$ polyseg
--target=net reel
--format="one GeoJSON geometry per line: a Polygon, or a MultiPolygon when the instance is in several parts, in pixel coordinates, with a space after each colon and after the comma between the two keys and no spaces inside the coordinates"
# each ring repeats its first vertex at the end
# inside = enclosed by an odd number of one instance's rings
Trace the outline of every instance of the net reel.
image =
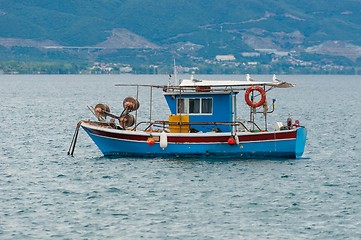
{"type": "Polygon", "coordinates": [[[118,119],[119,123],[122,128],[128,128],[134,125],[135,124],[135,120],[134,116],[129,114],[130,112],[138,110],[138,109],[140,105],[138,100],[132,97],[126,97],[123,101],[123,107],[124,109],[122,113],[118,119]]]}
{"type": "Polygon", "coordinates": [[[133,115],[126,114],[128,115],[121,115],[118,119],[119,123],[122,128],[127,128],[133,126],[135,123],[135,119],[133,115]]]}
{"type": "Polygon", "coordinates": [[[106,117],[110,114],[110,109],[108,105],[106,104],[100,103],[96,105],[94,109],[94,113],[98,120],[99,121],[105,121],[106,117]]]}
{"type": "Polygon", "coordinates": [[[140,105],[138,100],[132,97],[126,97],[123,101],[123,108],[129,112],[138,110],[138,109],[140,105]]]}
{"type": "Polygon", "coordinates": [[[103,103],[101,103],[97,104],[94,108],[90,109],[96,117],[97,117],[98,121],[105,122],[107,116],[112,117],[111,122],[115,123],[114,122],[114,119],[118,119],[120,125],[123,129],[128,128],[134,125],[136,121],[134,116],[129,114],[130,112],[138,110],[138,109],[140,105],[138,100],[132,97],[126,97],[123,101],[123,108],[124,108],[120,116],[115,115],[111,113],[110,114],[110,109],[108,105],[103,103]]]}

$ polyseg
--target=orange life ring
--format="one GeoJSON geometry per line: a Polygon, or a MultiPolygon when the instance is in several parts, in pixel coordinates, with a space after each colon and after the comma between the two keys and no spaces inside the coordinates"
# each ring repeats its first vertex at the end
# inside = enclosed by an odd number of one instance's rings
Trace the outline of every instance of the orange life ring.
{"type": "Polygon", "coordinates": [[[265,103],[266,99],[266,93],[264,89],[262,87],[258,86],[252,86],[247,89],[245,93],[245,100],[248,105],[254,108],[262,106],[265,103]],[[254,91],[258,91],[260,93],[261,97],[261,98],[258,102],[254,102],[250,100],[250,93],[254,91]]]}

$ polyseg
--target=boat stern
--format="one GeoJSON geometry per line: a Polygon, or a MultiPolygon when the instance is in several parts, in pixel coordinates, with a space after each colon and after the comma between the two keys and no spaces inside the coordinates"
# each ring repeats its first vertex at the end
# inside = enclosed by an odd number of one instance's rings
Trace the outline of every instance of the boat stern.
{"type": "Polygon", "coordinates": [[[295,156],[296,158],[300,158],[303,155],[305,147],[307,135],[307,129],[304,127],[299,127],[297,130],[296,141],[295,152],[295,156]]]}

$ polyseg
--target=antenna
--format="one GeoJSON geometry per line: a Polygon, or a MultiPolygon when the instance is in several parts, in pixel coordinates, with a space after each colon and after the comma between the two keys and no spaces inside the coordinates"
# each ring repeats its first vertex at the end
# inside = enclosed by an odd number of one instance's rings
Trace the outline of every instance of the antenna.
{"type": "Polygon", "coordinates": [[[174,74],[175,78],[174,82],[175,84],[173,85],[177,86],[178,85],[177,72],[176,65],[176,61],[174,57],[174,74]]]}

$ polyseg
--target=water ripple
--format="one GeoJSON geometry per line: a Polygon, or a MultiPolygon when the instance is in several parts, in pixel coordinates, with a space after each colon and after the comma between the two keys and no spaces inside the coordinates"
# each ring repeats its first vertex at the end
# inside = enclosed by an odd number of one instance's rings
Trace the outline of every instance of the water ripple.
{"type": "MultiPolygon", "coordinates": [[[[360,76],[304,76],[283,76],[293,82],[297,83],[297,88],[290,91],[276,90],[278,94],[282,91],[282,97],[278,99],[280,117],[286,119],[290,112],[310,129],[305,155],[301,160],[287,160],[266,159],[262,160],[162,159],[107,158],[102,156],[99,151],[85,134],[81,132],[74,157],[67,157],[67,152],[77,121],[82,118],[93,118],[85,105],[106,101],[111,105],[114,112],[121,111],[121,99],[131,94],[131,89],[123,91],[113,85],[127,81],[163,84],[161,76],[16,76],[0,75],[1,86],[5,89],[0,96],[4,111],[13,113],[0,115],[1,132],[0,153],[0,239],[7,239],[236,239],[358,239],[361,234],[361,211],[359,206],[361,177],[361,165],[359,161],[361,139],[355,131],[361,109],[354,104],[358,101],[360,76]],[[344,95],[354,100],[345,105],[344,95]]],[[[236,79],[240,76],[226,76],[236,79]]],[[[275,121],[272,114],[269,121],[275,121]]],[[[148,93],[144,92],[141,96],[146,97],[148,93]]]]}

